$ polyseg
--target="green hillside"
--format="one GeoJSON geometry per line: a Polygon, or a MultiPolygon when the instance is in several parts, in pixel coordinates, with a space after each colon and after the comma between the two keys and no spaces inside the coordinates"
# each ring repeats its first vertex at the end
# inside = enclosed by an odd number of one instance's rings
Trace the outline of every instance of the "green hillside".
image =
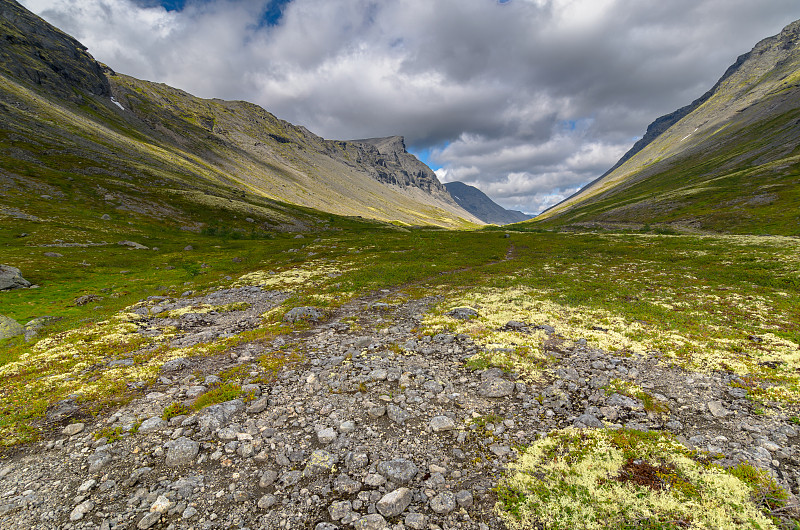
{"type": "Polygon", "coordinates": [[[608,174],[565,201],[537,217],[532,224],[543,228],[598,224],[610,227],[664,225],[679,229],[737,233],[799,235],[800,231],[800,48],[798,41],[800,24],[795,22],[777,36],[764,40],[732,66],[703,102],[608,174]]]}

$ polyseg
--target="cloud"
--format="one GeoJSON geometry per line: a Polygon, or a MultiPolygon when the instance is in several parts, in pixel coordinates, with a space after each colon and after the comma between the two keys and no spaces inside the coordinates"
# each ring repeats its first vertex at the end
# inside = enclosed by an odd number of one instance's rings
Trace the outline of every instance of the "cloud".
{"type": "Polygon", "coordinates": [[[82,41],[95,57],[121,72],[179,87],[200,96],[250,100],[292,123],[302,124],[322,136],[341,139],[402,134],[413,148],[430,154],[444,180],[464,179],[503,204],[534,213],[607,171],[654,119],[692,101],[713,85],[731,63],[759,40],[776,33],[800,15],[797,0],[526,0],[403,0],[186,0],[181,10],[168,10],[153,0],[21,0],[24,5],[82,41]]]}

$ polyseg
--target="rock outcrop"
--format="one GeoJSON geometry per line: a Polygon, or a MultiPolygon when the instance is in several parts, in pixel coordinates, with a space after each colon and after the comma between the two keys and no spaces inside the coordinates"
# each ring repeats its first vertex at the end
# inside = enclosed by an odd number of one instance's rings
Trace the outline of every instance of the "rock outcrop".
{"type": "Polygon", "coordinates": [[[23,278],[19,269],[8,265],[0,265],[0,291],[30,287],[31,283],[27,280],[23,278]]]}
{"type": "Polygon", "coordinates": [[[64,98],[81,100],[78,91],[84,91],[90,94],[106,96],[111,94],[110,86],[104,74],[103,67],[86,52],[86,47],[70,36],[53,27],[34,15],[12,0],[3,0],[0,5],[0,72],[43,88],[64,98]]]}

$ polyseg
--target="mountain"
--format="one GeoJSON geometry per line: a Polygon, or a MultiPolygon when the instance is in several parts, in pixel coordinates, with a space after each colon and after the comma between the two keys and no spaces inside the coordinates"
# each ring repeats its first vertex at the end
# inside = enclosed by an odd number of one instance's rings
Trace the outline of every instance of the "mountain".
{"type": "Polygon", "coordinates": [[[445,183],[444,186],[456,202],[463,208],[484,222],[490,224],[503,225],[525,221],[531,218],[531,216],[518,211],[508,210],[495,203],[485,194],[477,188],[458,181],[445,183]]]}
{"type": "Polygon", "coordinates": [[[354,142],[327,140],[276,117],[258,106],[247,102],[199,99],[179,89],[122,75],[95,61],[81,44],[10,0],[0,0],[0,168],[0,213],[39,217],[43,209],[74,217],[79,211],[112,209],[155,219],[168,225],[201,227],[210,221],[204,218],[210,209],[227,211],[226,220],[241,222],[247,217],[263,229],[301,229],[326,220],[325,214],[367,218],[400,224],[463,227],[483,224],[455,203],[430,169],[405,151],[402,137],[354,142]],[[42,194],[55,198],[42,205],[42,194]]]}
{"type": "Polygon", "coordinates": [[[608,172],[571,197],[540,215],[532,222],[543,227],[600,225],[617,226],[655,223],[686,229],[739,233],[800,235],[800,63],[800,25],[799,21],[788,25],[779,35],[762,40],[750,52],[739,57],[712,89],[693,103],[655,121],[641,140],[608,172]]]}

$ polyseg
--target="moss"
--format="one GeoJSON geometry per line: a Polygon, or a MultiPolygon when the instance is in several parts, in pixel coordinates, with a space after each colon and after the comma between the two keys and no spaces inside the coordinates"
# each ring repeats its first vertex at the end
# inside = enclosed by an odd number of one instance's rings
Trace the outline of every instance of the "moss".
{"type": "Polygon", "coordinates": [[[176,402],[171,404],[165,408],[162,414],[162,418],[167,421],[174,417],[188,414],[192,411],[184,404],[179,402],[176,402]]]}
{"type": "Polygon", "coordinates": [[[212,405],[228,401],[239,398],[243,396],[241,386],[231,383],[226,383],[211,389],[197,397],[191,405],[192,410],[197,411],[212,405]]]}

